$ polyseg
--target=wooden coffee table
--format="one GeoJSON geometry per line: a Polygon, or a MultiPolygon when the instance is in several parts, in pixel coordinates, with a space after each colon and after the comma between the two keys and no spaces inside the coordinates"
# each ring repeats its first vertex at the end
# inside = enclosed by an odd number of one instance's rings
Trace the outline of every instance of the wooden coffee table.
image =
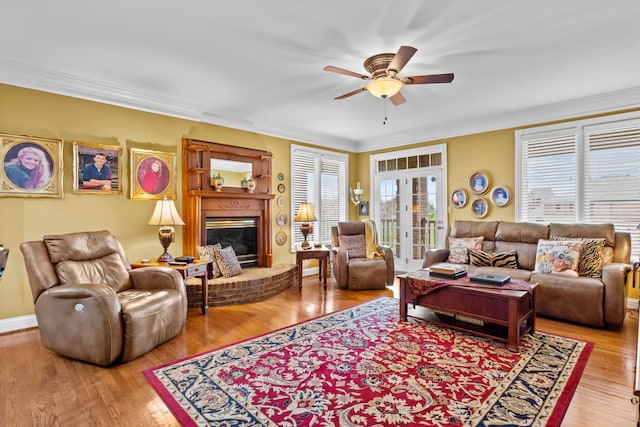
{"type": "Polygon", "coordinates": [[[400,276],[400,319],[407,321],[408,306],[413,304],[430,310],[420,310],[418,317],[439,323],[452,328],[468,331],[483,336],[506,342],[509,350],[518,351],[521,338],[527,333],[533,333],[535,329],[535,291],[538,284],[522,281],[518,281],[529,286],[530,290],[509,290],[498,287],[472,287],[468,277],[457,279],[456,284],[439,288],[425,295],[414,295],[407,279],[411,277],[436,283],[442,279],[435,277],[431,277],[423,271],[400,276]],[[472,319],[468,321],[460,320],[460,317],[472,319]],[[445,315],[441,313],[447,313],[452,315],[445,315]],[[473,322],[474,318],[479,323],[473,322]]]}

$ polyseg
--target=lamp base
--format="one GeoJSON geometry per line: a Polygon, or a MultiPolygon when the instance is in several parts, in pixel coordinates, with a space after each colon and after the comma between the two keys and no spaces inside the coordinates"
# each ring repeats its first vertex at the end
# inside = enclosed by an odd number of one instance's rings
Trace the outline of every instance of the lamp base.
{"type": "Polygon", "coordinates": [[[311,246],[311,244],[305,240],[301,245],[301,248],[304,249],[309,249],[311,246]]]}
{"type": "Polygon", "coordinates": [[[175,239],[175,231],[173,227],[167,226],[163,226],[158,230],[159,239],[164,250],[164,251],[157,259],[158,262],[171,262],[175,259],[167,252],[169,246],[175,239]]]}
{"type": "Polygon", "coordinates": [[[157,258],[158,263],[159,262],[172,262],[174,261],[174,257],[166,251],[157,258]]]}

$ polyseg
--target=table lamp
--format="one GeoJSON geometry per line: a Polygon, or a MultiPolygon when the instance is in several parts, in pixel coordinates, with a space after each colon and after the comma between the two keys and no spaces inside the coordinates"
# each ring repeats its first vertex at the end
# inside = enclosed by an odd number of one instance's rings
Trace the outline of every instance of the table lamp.
{"type": "Polygon", "coordinates": [[[148,225],[159,225],[161,226],[158,232],[159,239],[164,250],[164,251],[157,259],[158,262],[169,262],[173,261],[173,257],[169,254],[167,250],[171,243],[175,241],[175,231],[172,225],[185,225],[177,211],[173,200],[168,200],[165,195],[162,200],[157,201],[152,215],[147,224],[148,225]]]}
{"type": "Polygon", "coordinates": [[[312,205],[308,203],[302,203],[297,214],[294,218],[294,222],[302,222],[300,229],[304,237],[304,241],[301,246],[302,249],[307,249],[311,246],[307,240],[307,236],[313,231],[313,227],[309,222],[317,221],[317,219],[314,215],[312,205]]]}

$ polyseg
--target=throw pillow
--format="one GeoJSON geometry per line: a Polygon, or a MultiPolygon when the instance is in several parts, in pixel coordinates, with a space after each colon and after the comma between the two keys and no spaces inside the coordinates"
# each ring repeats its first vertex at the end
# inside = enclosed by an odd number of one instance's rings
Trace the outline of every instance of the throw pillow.
{"type": "Polygon", "coordinates": [[[551,236],[551,240],[582,240],[584,243],[578,264],[578,273],[580,276],[594,278],[601,278],[602,274],[603,259],[603,255],[606,239],[602,238],[573,238],[567,237],[551,236]]]}
{"type": "Polygon", "coordinates": [[[338,236],[339,245],[347,250],[349,258],[366,258],[366,243],[364,234],[359,234],[357,235],[342,235],[338,236]]]}
{"type": "Polygon", "coordinates": [[[215,261],[211,264],[212,268],[213,278],[220,277],[222,275],[217,265],[217,261],[215,255],[216,251],[220,251],[222,249],[220,243],[216,243],[215,245],[197,246],[198,256],[199,259],[206,260],[215,261]]]}
{"type": "Polygon", "coordinates": [[[518,269],[517,256],[517,251],[511,251],[499,253],[493,253],[472,249],[468,249],[468,253],[470,264],[476,266],[491,266],[518,269]]]}
{"type": "Polygon", "coordinates": [[[447,262],[469,264],[468,249],[481,250],[484,236],[479,237],[461,238],[449,237],[449,256],[447,262]]]}
{"type": "Polygon", "coordinates": [[[544,240],[540,239],[538,243],[536,254],[535,272],[542,273],[561,273],[570,270],[577,274],[578,262],[580,257],[580,253],[584,244],[583,240],[561,240],[557,241],[551,240],[544,240]]]}
{"type": "Polygon", "coordinates": [[[227,278],[240,274],[242,269],[232,246],[228,246],[218,251],[215,252],[216,261],[219,269],[223,276],[227,278]]]}

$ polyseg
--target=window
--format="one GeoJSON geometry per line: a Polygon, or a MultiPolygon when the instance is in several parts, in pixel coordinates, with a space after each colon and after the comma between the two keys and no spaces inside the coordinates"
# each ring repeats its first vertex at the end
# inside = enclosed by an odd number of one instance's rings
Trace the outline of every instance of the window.
{"type": "Polygon", "coordinates": [[[304,239],[300,230],[299,224],[292,222],[302,203],[307,202],[312,204],[317,221],[314,225],[313,233],[308,236],[309,241],[331,244],[331,227],[347,219],[347,185],[346,181],[348,160],[348,156],[343,154],[293,145],[291,145],[291,185],[292,203],[291,220],[292,249],[297,245],[301,244],[304,239]]]}
{"type": "Polygon", "coordinates": [[[640,223],[640,113],[630,113],[516,131],[517,174],[516,216],[519,221],[548,223],[553,222],[614,223],[617,231],[631,232],[633,258],[639,257],[640,231],[636,228],[640,223]]]}

